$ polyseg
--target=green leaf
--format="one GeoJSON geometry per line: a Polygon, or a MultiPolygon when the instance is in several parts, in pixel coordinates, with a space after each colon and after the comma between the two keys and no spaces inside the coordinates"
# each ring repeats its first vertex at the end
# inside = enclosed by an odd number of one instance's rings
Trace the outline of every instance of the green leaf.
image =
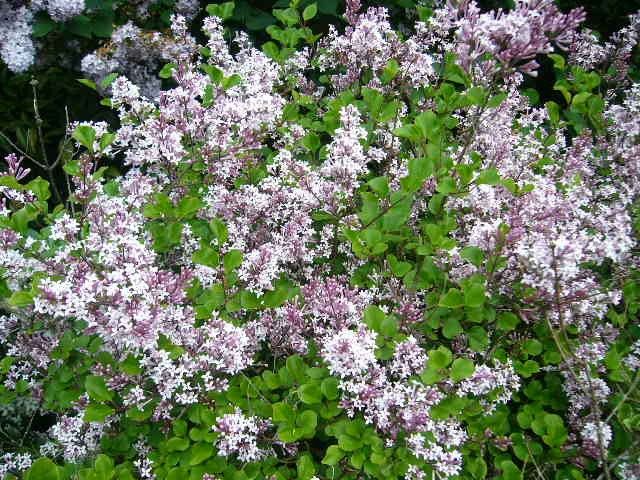
{"type": "Polygon", "coordinates": [[[445,368],[451,363],[453,356],[450,350],[443,346],[437,348],[439,349],[429,351],[429,361],[428,365],[436,369],[440,369],[445,368]]]}
{"type": "Polygon", "coordinates": [[[439,134],[441,127],[441,123],[437,116],[433,111],[429,110],[418,115],[415,120],[415,124],[420,130],[424,138],[431,139],[435,137],[439,134]]]}
{"type": "Polygon", "coordinates": [[[463,333],[464,331],[458,319],[453,317],[449,317],[445,319],[444,324],[442,330],[444,337],[448,339],[452,339],[459,335],[463,333]]]}
{"type": "Polygon", "coordinates": [[[525,341],[523,345],[523,351],[530,355],[534,356],[539,355],[542,351],[543,347],[541,342],[535,339],[530,339],[525,341]]]}
{"type": "Polygon", "coordinates": [[[217,267],[219,263],[219,256],[218,252],[211,248],[205,246],[195,251],[192,256],[192,260],[194,263],[211,267],[217,267]]]}
{"type": "Polygon", "coordinates": [[[321,388],[318,384],[314,383],[308,383],[301,386],[298,390],[298,394],[302,402],[306,404],[316,404],[322,402],[322,393],[321,388]]]}
{"type": "Polygon", "coordinates": [[[116,411],[107,405],[99,403],[90,403],[86,409],[84,415],[84,422],[103,422],[106,417],[114,413],[116,411]]]}
{"type": "Polygon", "coordinates": [[[90,126],[86,125],[81,125],[76,128],[72,134],[72,137],[91,152],[93,152],[93,145],[96,137],[96,133],[94,129],[90,126]]]}
{"type": "Polygon", "coordinates": [[[177,66],[175,63],[166,63],[162,68],[159,73],[159,77],[163,79],[168,79],[172,77],[173,73],[177,66]]]}
{"type": "Polygon", "coordinates": [[[232,17],[234,12],[235,6],[235,2],[231,1],[232,2],[225,2],[221,4],[211,4],[206,7],[206,10],[209,15],[216,16],[222,19],[222,20],[226,20],[232,17]]]}
{"type": "Polygon", "coordinates": [[[267,370],[263,372],[262,377],[264,381],[266,386],[271,390],[273,390],[277,389],[280,385],[279,377],[275,374],[272,372],[268,370],[267,370]]]}
{"type": "Polygon", "coordinates": [[[186,421],[181,419],[174,421],[172,429],[176,436],[184,437],[187,433],[188,426],[186,421]]]}
{"type": "Polygon", "coordinates": [[[166,441],[167,450],[172,451],[184,451],[188,449],[190,445],[190,442],[188,438],[178,437],[173,437],[166,441]]]}
{"type": "Polygon", "coordinates": [[[344,458],[345,454],[337,445],[332,445],[327,448],[324,458],[322,460],[322,464],[329,465],[337,465],[340,460],[344,458]]]}
{"type": "Polygon", "coordinates": [[[473,283],[464,287],[464,303],[466,307],[473,308],[478,308],[484,305],[485,299],[485,289],[483,285],[479,283],[473,283]]]}
{"type": "Polygon", "coordinates": [[[100,150],[103,151],[115,141],[116,135],[116,134],[108,132],[107,132],[102,135],[102,136],[99,143],[100,147],[100,150]]]}
{"type": "Polygon", "coordinates": [[[275,17],[282,23],[288,26],[288,27],[292,27],[296,25],[300,22],[300,18],[297,10],[293,8],[287,8],[285,9],[274,9],[272,12],[275,17]]]}
{"type": "Polygon", "coordinates": [[[339,391],[338,389],[339,383],[337,379],[332,377],[324,379],[321,384],[320,388],[322,393],[326,398],[330,400],[334,400],[338,398],[339,391]]]}
{"type": "Polygon", "coordinates": [[[560,121],[560,107],[557,103],[552,101],[549,101],[545,103],[552,125],[557,126],[560,121]]]}
{"type": "Polygon", "coordinates": [[[44,37],[49,33],[56,28],[56,24],[50,17],[38,15],[36,20],[33,24],[32,31],[32,35],[37,38],[44,37]]]}
{"type": "Polygon", "coordinates": [[[486,90],[478,85],[467,90],[466,95],[468,99],[472,105],[482,105],[484,102],[486,94],[486,90]]]}
{"type": "Polygon", "coordinates": [[[190,450],[189,465],[194,466],[200,464],[206,460],[213,456],[213,446],[208,443],[196,443],[190,450]]]}
{"type": "Polygon", "coordinates": [[[295,423],[295,413],[293,409],[289,404],[283,402],[279,402],[272,405],[273,415],[272,413],[272,418],[275,422],[279,422],[295,423]]]}
{"type": "Polygon", "coordinates": [[[487,169],[480,172],[476,180],[476,184],[498,185],[500,181],[500,177],[496,167],[492,167],[487,169]]]}
{"type": "Polygon", "coordinates": [[[105,89],[109,87],[118,77],[120,75],[116,72],[113,72],[106,76],[100,83],[101,86],[105,89]]]}
{"type": "Polygon", "coordinates": [[[191,196],[186,196],[180,200],[175,210],[176,214],[179,218],[185,218],[194,216],[204,205],[201,199],[197,197],[191,196]]]}
{"type": "Polygon", "coordinates": [[[312,457],[308,454],[304,454],[298,459],[296,463],[297,473],[298,474],[297,478],[303,480],[308,480],[312,478],[315,474],[316,470],[312,457]]]}
{"type": "Polygon", "coordinates": [[[318,10],[317,5],[318,4],[314,2],[306,7],[303,11],[303,12],[302,16],[304,21],[308,21],[312,19],[316,16],[318,10]]]}
{"type": "Polygon", "coordinates": [[[288,424],[283,424],[278,427],[277,433],[278,437],[282,442],[287,443],[291,443],[295,442],[301,438],[303,432],[294,425],[288,424]]]}
{"type": "Polygon", "coordinates": [[[88,79],[80,78],[82,79],[77,79],[78,82],[90,88],[95,91],[97,91],[97,86],[95,82],[89,79],[88,79]]]}
{"type": "Polygon", "coordinates": [[[485,461],[480,457],[475,458],[468,458],[465,463],[466,470],[470,472],[474,480],[481,480],[486,478],[487,472],[487,466],[485,461]]]}
{"type": "Polygon", "coordinates": [[[514,314],[510,312],[503,312],[498,315],[497,322],[497,329],[504,331],[513,331],[520,322],[520,319],[514,314]]]}
{"type": "Polygon", "coordinates": [[[276,284],[275,290],[267,291],[262,297],[262,301],[264,306],[268,308],[276,308],[281,306],[291,297],[294,290],[291,285],[286,284],[276,284]]]}
{"type": "Polygon", "coordinates": [[[40,215],[40,211],[36,205],[32,204],[27,204],[22,208],[14,212],[11,218],[11,223],[13,228],[17,231],[24,234],[26,233],[29,223],[34,220],[40,215]]]}
{"type": "Polygon", "coordinates": [[[412,268],[412,264],[408,262],[398,261],[394,255],[390,254],[387,258],[393,274],[397,277],[401,278],[405,276],[412,268]]]}
{"type": "Polygon", "coordinates": [[[14,176],[5,175],[3,174],[0,178],[0,186],[3,186],[18,190],[22,190],[23,186],[18,182],[14,176]]]}
{"type": "Polygon", "coordinates": [[[243,256],[242,251],[233,249],[229,251],[224,257],[223,261],[225,273],[228,274],[242,264],[243,256]]]}
{"type": "Polygon", "coordinates": [[[474,363],[470,360],[466,358],[457,358],[453,363],[451,369],[451,379],[456,382],[465,379],[469,377],[474,373],[475,369],[474,363]]]}
{"type": "Polygon", "coordinates": [[[25,480],[61,480],[62,478],[59,467],[49,459],[45,457],[41,457],[34,462],[29,469],[27,474],[25,476],[25,480]]]}
{"type": "Polygon", "coordinates": [[[432,159],[427,157],[417,157],[413,158],[410,158],[408,164],[408,176],[400,180],[403,190],[411,192],[415,192],[422,188],[424,182],[433,172],[434,163],[432,159]]]}
{"type": "Polygon", "coordinates": [[[85,15],[79,15],[72,18],[66,25],[66,29],[72,33],[79,36],[86,38],[91,38],[92,34],[92,30],[91,19],[85,15]]]}
{"type": "Polygon", "coordinates": [[[488,108],[496,108],[501,105],[503,101],[507,98],[507,93],[505,92],[501,92],[491,97],[487,103],[488,108]]]}
{"type": "Polygon", "coordinates": [[[484,252],[480,248],[473,246],[468,246],[461,249],[460,256],[464,259],[468,261],[477,267],[481,266],[484,260],[484,252]]]}
{"type": "Polygon", "coordinates": [[[552,53],[547,56],[553,61],[554,68],[560,70],[564,70],[566,65],[566,63],[565,58],[561,55],[552,53]]]}
{"type": "Polygon", "coordinates": [[[405,138],[411,140],[415,142],[419,141],[420,137],[420,132],[419,128],[414,125],[404,125],[395,129],[391,132],[396,136],[400,138],[405,138]]]}
{"type": "MultiPolygon", "coordinates": [[[[212,311],[220,308],[225,302],[226,297],[225,294],[224,287],[222,284],[218,283],[205,290],[197,299],[197,303],[200,305],[204,305],[212,311]]],[[[208,318],[209,314],[205,317],[208,318]]]]}
{"type": "Polygon", "coordinates": [[[90,398],[97,401],[108,401],[112,400],[113,396],[113,392],[108,389],[105,381],[103,377],[94,375],[88,375],[85,380],[85,388],[90,398]]]}
{"type": "Polygon", "coordinates": [[[241,76],[237,74],[233,74],[233,75],[224,78],[221,83],[222,88],[226,91],[242,83],[242,78],[241,76]]]}
{"type": "Polygon", "coordinates": [[[399,329],[398,321],[391,316],[386,316],[382,322],[380,326],[380,332],[383,336],[388,337],[394,337],[397,333],[399,329]]]}
{"type": "Polygon", "coordinates": [[[169,470],[165,478],[165,480],[183,480],[187,478],[189,478],[188,473],[188,472],[185,467],[174,467],[169,470]]]}
{"type": "Polygon", "coordinates": [[[520,470],[512,461],[508,460],[500,462],[500,467],[502,471],[502,480],[523,480],[522,472],[520,470]]]}
{"type": "Polygon", "coordinates": [[[440,298],[439,306],[450,308],[454,309],[463,307],[465,303],[464,295],[459,290],[454,288],[450,288],[448,292],[440,298]]]}
{"type": "Polygon", "coordinates": [[[209,228],[216,238],[219,246],[225,244],[228,238],[228,230],[224,222],[214,217],[209,223],[209,228]]]}
{"type": "Polygon", "coordinates": [[[374,305],[370,305],[365,309],[364,316],[364,320],[367,325],[374,331],[379,332],[381,328],[382,323],[386,317],[386,314],[378,307],[374,305]]]}
{"type": "Polygon", "coordinates": [[[302,429],[304,437],[310,438],[314,435],[318,420],[317,415],[314,411],[310,410],[306,410],[296,417],[296,425],[302,429]]]}
{"type": "Polygon", "coordinates": [[[20,308],[33,304],[34,301],[33,296],[29,291],[16,291],[9,297],[8,301],[9,305],[20,308]]]}
{"type": "Polygon", "coordinates": [[[304,381],[305,375],[306,367],[302,358],[298,355],[292,355],[287,358],[286,363],[286,367],[289,372],[294,378],[300,382],[304,381]]]}
{"type": "MultiPolygon", "coordinates": [[[[276,43],[272,41],[267,41],[269,42],[264,43],[261,48],[263,52],[270,58],[276,60],[278,59],[280,54],[280,50],[276,44],[276,43]]],[[[303,139],[303,144],[307,146],[304,141],[303,139]]],[[[311,150],[314,151],[316,150],[311,150]]]]}
{"type": "Polygon", "coordinates": [[[94,465],[96,472],[100,474],[102,479],[106,480],[112,478],[114,473],[114,461],[108,456],[104,454],[99,454],[96,458],[94,465]]]}
{"type": "Polygon", "coordinates": [[[487,331],[482,327],[478,326],[474,326],[467,331],[467,336],[469,340],[469,345],[471,349],[477,352],[481,352],[485,350],[489,344],[489,340],[487,331]]]}
{"type": "Polygon", "coordinates": [[[529,103],[533,106],[538,105],[540,102],[540,94],[533,88],[527,88],[522,91],[523,95],[529,98],[529,103]]]}
{"type": "Polygon", "coordinates": [[[544,443],[552,447],[559,447],[564,444],[568,437],[567,429],[565,428],[563,419],[559,415],[553,414],[545,414],[544,421],[546,433],[543,437],[544,443]]]}
{"type": "Polygon", "coordinates": [[[395,59],[391,59],[384,68],[380,77],[383,84],[389,84],[397,75],[399,71],[400,67],[399,63],[395,59]]]}
{"type": "Polygon", "coordinates": [[[357,438],[347,434],[343,434],[338,437],[338,445],[341,450],[348,452],[352,452],[357,450],[361,448],[363,444],[360,438],[357,438]]]}
{"type": "Polygon", "coordinates": [[[436,187],[437,191],[443,194],[447,195],[453,193],[457,191],[457,186],[455,180],[449,176],[444,176],[438,183],[436,187]]]}
{"type": "Polygon", "coordinates": [[[380,176],[372,179],[367,182],[371,189],[375,192],[381,197],[385,197],[388,195],[389,189],[388,177],[384,176],[380,176]]]}
{"type": "Polygon", "coordinates": [[[113,25],[114,17],[113,12],[107,12],[103,10],[103,11],[93,15],[91,22],[91,31],[95,37],[106,38],[110,38],[113,31],[113,25]]]}

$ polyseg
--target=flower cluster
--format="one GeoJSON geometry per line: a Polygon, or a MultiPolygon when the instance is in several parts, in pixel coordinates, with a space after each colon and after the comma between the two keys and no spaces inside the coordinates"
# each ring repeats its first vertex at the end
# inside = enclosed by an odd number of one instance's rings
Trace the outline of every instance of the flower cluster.
{"type": "MultiPolygon", "coordinates": [[[[160,93],[161,85],[161,79],[157,77],[157,72],[165,63],[189,53],[193,46],[194,41],[188,35],[177,40],[172,33],[147,32],[130,21],[114,30],[107,45],[83,57],[81,63],[81,69],[84,74],[100,85],[108,75],[116,72],[126,76],[129,80],[139,87],[143,95],[151,99],[156,99],[160,93]]],[[[173,31],[180,31],[185,28],[182,24],[186,21],[183,17],[174,17],[173,31]]]]}
{"type": "Polygon", "coordinates": [[[258,436],[266,430],[269,426],[268,422],[252,417],[247,417],[238,410],[234,413],[225,415],[218,419],[216,424],[213,428],[219,435],[216,445],[221,456],[228,456],[235,455],[242,462],[255,462],[265,456],[267,453],[258,447],[258,436]]]}

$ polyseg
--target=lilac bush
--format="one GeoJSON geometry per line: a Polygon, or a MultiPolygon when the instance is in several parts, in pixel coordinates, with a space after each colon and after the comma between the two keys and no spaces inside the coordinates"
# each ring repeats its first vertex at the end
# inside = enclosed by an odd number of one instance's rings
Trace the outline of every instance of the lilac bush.
{"type": "MultiPolygon", "coordinates": [[[[163,91],[145,88],[122,75],[106,82],[119,127],[85,121],[70,126],[74,154],[65,157],[63,169],[73,195],[55,206],[45,179],[31,178],[19,151],[7,157],[0,183],[0,351],[0,401],[8,407],[3,419],[24,404],[51,424],[5,443],[12,448],[0,457],[0,477],[32,479],[349,479],[370,478],[631,479],[639,477],[639,424],[640,290],[637,255],[640,88],[628,76],[628,63],[637,39],[637,18],[603,45],[580,27],[585,15],[580,8],[563,14],[550,0],[520,0],[512,10],[483,12],[472,0],[421,10],[412,31],[395,31],[385,9],[347,1],[345,29],[316,38],[305,24],[317,14],[317,5],[297,2],[274,12],[281,25],[269,27],[273,40],[258,51],[241,31],[228,40],[224,24],[234,4],[217,5],[203,23],[206,45],[198,45],[181,16],[173,17],[173,47],[140,63],[151,72],[160,60],[174,87],[163,91]],[[544,61],[554,66],[558,99],[541,104],[525,86],[544,61]],[[106,164],[115,158],[123,160],[127,172],[115,176],[106,164]]],[[[114,48],[127,48],[137,38],[132,28],[122,27],[114,48]]]]}

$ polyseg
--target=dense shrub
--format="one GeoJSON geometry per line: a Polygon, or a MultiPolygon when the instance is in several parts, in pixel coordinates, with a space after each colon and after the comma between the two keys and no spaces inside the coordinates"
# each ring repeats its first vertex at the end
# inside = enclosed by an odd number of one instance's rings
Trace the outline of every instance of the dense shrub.
{"type": "MultiPolygon", "coordinates": [[[[414,19],[394,28],[386,8],[346,4],[344,28],[331,25],[323,36],[309,26],[326,6],[295,1],[274,10],[261,51],[253,47],[247,33],[225,31],[224,22],[238,20],[233,2],[209,6],[201,24],[206,40],[200,43],[182,15],[172,16],[170,44],[161,55],[135,58],[149,80],[158,68],[166,85],[107,73],[84,83],[107,95],[103,102],[118,118],[117,126],[101,121],[69,123],[56,155],[48,162],[15,144],[0,182],[0,360],[1,476],[30,479],[345,479],[368,478],[632,479],[639,477],[640,290],[637,255],[640,86],[630,81],[629,64],[638,40],[639,16],[604,43],[580,27],[586,16],[580,8],[563,13],[549,0],[522,1],[509,11],[483,11],[473,2],[416,8],[414,19]],[[524,80],[537,75],[544,62],[553,70],[555,99],[547,101],[524,80]],[[50,172],[49,181],[31,175],[30,166],[50,172]],[[60,186],[52,165],[62,168],[60,186]]],[[[111,46],[127,60],[142,47],[126,35],[111,46]]]]}

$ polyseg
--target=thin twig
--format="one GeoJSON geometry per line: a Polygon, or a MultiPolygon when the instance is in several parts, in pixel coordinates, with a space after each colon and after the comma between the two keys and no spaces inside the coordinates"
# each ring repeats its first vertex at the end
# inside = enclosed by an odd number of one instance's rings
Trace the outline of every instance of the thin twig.
{"type": "Polygon", "coordinates": [[[38,85],[38,81],[34,78],[32,78],[31,82],[33,94],[33,102],[34,112],[38,135],[39,142],[41,150],[42,159],[47,166],[45,169],[49,178],[51,188],[55,196],[58,203],[62,202],[62,197],[57,186],[53,172],[53,170],[57,164],[57,160],[54,165],[49,164],[48,158],[46,150],[42,128],[43,121],[39,112],[36,86],[38,85]]]}

